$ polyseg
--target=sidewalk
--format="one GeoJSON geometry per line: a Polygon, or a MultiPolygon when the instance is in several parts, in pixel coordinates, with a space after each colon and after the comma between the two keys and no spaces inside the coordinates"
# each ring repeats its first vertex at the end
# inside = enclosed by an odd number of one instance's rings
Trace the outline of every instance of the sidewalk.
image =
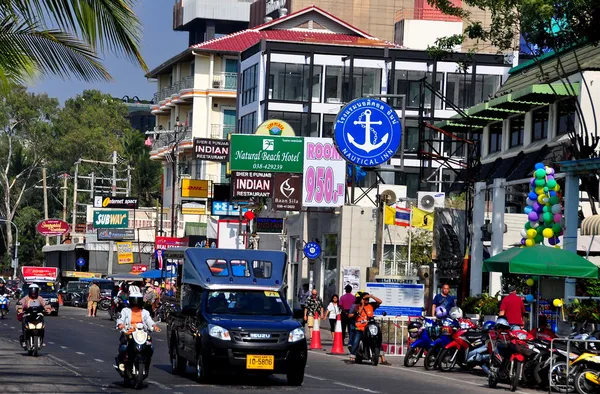
{"type": "Polygon", "coordinates": [[[0,337],[0,386],[4,392],[15,393],[95,393],[102,391],[102,385],[94,383],[93,380],[84,377],[76,371],[61,365],[60,361],[47,352],[47,348],[43,348],[38,357],[29,357],[17,342],[19,333],[15,330],[14,334],[15,340],[5,338],[9,333],[2,332],[4,337],[0,337]]]}

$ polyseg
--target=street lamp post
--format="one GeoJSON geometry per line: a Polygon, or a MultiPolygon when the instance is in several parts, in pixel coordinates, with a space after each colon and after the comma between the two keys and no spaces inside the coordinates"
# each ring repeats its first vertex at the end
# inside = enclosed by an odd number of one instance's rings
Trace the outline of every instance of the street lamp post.
{"type": "Polygon", "coordinates": [[[15,228],[16,232],[15,245],[15,256],[13,260],[12,259],[13,270],[14,268],[13,274],[13,278],[17,278],[18,262],[19,264],[18,255],[18,246],[20,245],[18,241],[18,237],[19,233],[17,225],[12,221],[5,219],[0,219],[0,222],[4,222],[12,224],[15,228]]]}

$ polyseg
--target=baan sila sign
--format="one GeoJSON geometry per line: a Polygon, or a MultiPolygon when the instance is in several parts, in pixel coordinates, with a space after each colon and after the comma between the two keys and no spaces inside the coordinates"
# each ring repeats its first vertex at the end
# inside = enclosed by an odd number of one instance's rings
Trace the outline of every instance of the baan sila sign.
{"type": "Polygon", "coordinates": [[[297,173],[302,173],[303,169],[304,142],[302,137],[290,137],[270,136],[238,134],[231,134],[231,152],[230,157],[231,171],[247,171],[270,172],[297,173]]]}

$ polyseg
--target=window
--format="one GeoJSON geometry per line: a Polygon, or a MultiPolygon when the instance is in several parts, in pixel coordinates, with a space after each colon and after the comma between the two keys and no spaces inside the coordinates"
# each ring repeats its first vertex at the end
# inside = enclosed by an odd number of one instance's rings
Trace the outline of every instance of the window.
{"type": "Polygon", "coordinates": [[[206,313],[222,314],[270,316],[286,316],[291,314],[291,313],[282,299],[280,293],[275,291],[247,290],[236,290],[232,291],[211,291],[207,299],[206,313]]]}
{"type": "Polygon", "coordinates": [[[278,119],[286,121],[294,130],[297,136],[314,137],[319,137],[319,128],[320,118],[319,114],[312,113],[310,119],[307,113],[275,111],[269,111],[268,115],[268,119],[278,119]]]}
{"type": "MultiPolygon", "coordinates": [[[[472,75],[467,73],[447,73],[447,80],[448,78],[446,96],[453,104],[461,108],[467,108],[472,106],[489,100],[496,92],[501,82],[501,76],[497,75],[476,75],[475,98],[473,99],[471,87],[472,85],[472,75]]],[[[446,108],[450,108],[447,104],[446,108]]]]}
{"type": "MultiPolygon", "coordinates": [[[[395,182],[393,182],[397,185],[405,185],[407,188],[407,198],[417,198],[418,191],[436,191],[436,185],[432,183],[425,183],[421,182],[420,173],[418,172],[405,172],[403,173],[395,173],[395,182]]],[[[433,169],[426,169],[424,173],[424,179],[428,179],[426,178],[433,173],[433,169]]]]}
{"type": "Polygon", "coordinates": [[[369,68],[359,68],[355,67],[353,70],[353,93],[351,99],[359,98],[371,94],[381,94],[381,69],[369,68]]]}
{"type": "Polygon", "coordinates": [[[465,151],[465,142],[461,141],[460,139],[464,139],[468,138],[467,137],[466,133],[457,132],[452,134],[459,138],[453,138],[448,135],[443,135],[444,145],[444,154],[449,157],[464,157],[466,152],[465,151]]]}
{"type": "Polygon", "coordinates": [[[418,152],[419,144],[419,127],[406,127],[404,136],[405,140],[405,152],[416,153],[418,152]]]}
{"type": "Polygon", "coordinates": [[[537,109],[532,113],[532,122],[531,133],[532,131],[531,140],[534,141],[545,140],[548,136],[549,108],[547,106],[543,108],[537,109]]]}
{"type": "Polygon", "coordinates": [[[257,86],[258,80],[257,76],[258,70],[258,64],[256,64],[243,71],[242,80],[242,89],[241,93],[242,99],[242,107],[253,102],[257,100],[257,86]]]}
{"type": "Polygon", "coordinates": [[[230,263],[232,268],[232,272],[233,276],[240,277],[250,277],[250,270],[248,264],[248,262],[244,260],[231,260],[230,263]]]}
{"type": "Polygon", "coordinates": [[[222,259],[207,259],[207,261],[206,262],[212,275],[215,276],[227,276],[229,275],[228,270],[227,261],[222,259]]]}
{"type": "Polygon", "coordinates": [[[338,66],[326,66],[325,83],[325,103],[342,103],[342,92],[344,76],[344,67],[338,66]]]}
{"type": "Polygon", "coordinates": [[[523,144],[524,130],[524,116],[518,116],[520,117],[510,118],[510,131],[509,148],[522,145],[523,144]]]}
{"type": "MultiPolygon", "coordinates": [[[[269,99],[277,101],[286,101],[305,102],[309,101],[310,65],[283,63],[270,63],[269,88],[269,99]]],[[[312,101],[316,102],[320,101],[320,82],[322,71],[322,66],[314,66],[313,71],[313,84],[312,101]]]]}
{"type": "Polygon", "coordinates": [[[243,134],[253,134],[255,130],[256,126],[256,112],[253,112],[248,114],[241,117],[240,122],[240,133],[243,134]]]}
{"type": "Polygon", "coordinates": [[[575,132],[576,106],[575,102],[576,98],[572,98],[570,99],[562,100],[557,103],[558,117],[558,124],[557,135],[560,135],[575,132]]]}
{"type": "Polygon", "coordinates": [[[269,261],[255,260],[252,263],[253,272],[255,277],[258,278],[262,278],[266,279],[271,278],[272,274],[272,262],[269,261]]]}
{"type": "Polygon", "coordinates": [[[202,294],[203,289],[199,286],[186,284],[183,284],[182,289],[182,308],[183,312],[189,311],[195,313],[199,310],[201,306],[202,294]]]}
{"type": "Polygon", "coordinates": [[[195,159],[195,168],[194,179],[202,179],[202,162],[204,161],[197,159],[195,159]]]}
{"type": "Polygon", "coordinates": [[[322,137],[325,138],[333,138],[334,130],[336,119],[336,115],[323,114],[323,120],[322,137]]]}
{"type": "Polygon", "coordinates": [[[348,102],[356,98],[363,97],[369,94],[377,94],[381,93],[381,78],[382,76],[381,69],[354,67],[352,78],[352,91],[350,91],[350,80],[349,69],[341,66],[327,66],[325,80],[325,102],[330,103],[337,103],[348,102]]]}
{"type": "MultiPolygon", "coordinates": [[[[426,77],[428,82],[432,84],[432,73],[423,71],[401,70],[396,70],[395,77],[395,94],[406,94],[406,108],[418,108],[420,101],[420,92],[421,80],[426,77]]],[[[441,90],[443,83],[444,76],[443,73],[436,73],[436,89],[441,90]]],[[[426,89],[425,96],[425,107],[430,109],[432,92],[426,89]]],[[[435,109],[442,109],[442,103],[440,99],[436,98],[435,109]]],[[[393,104],[396,108],[402,106],[401,99],[397,99],[397,104],[393,104]]]]}
{"type": "Polygon", "coordinates": [[[489,154],[501,151],[502,147],[502,137],[503,123],[501,122],[490,124],[489,129],[489,139],[488,143],[489,149],[489,154]]]}

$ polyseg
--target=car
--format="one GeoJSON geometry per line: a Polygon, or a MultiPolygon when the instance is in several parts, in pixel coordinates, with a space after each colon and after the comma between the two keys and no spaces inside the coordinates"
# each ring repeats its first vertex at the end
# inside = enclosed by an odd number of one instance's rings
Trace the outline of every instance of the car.
{"type": "Polygon", "coordinates": [[[85,289],[88,285],[88,283],[80,281],[72,281],[67,283],[65,287],[58,292],[62,294],[63,300],[63,305],[68,306],[79,306],[80,301],[80,297],[85,289]]]}
{"type": "Polygon", "coordinates": [[[200,381],[208,381],[217,373],[228,373],[236,371],[265,375],[274,374],[286,374],[289,385],[302,385],[307,358],[307,343],[302,325],[294,316],[282,292],[283,279],[287,257],[284,252],[271,251],[188,248],[184,254],[184,264],[178,268],[183,270],[178,295],[182,309],[169,314],[167,321],[167,337],[172,373],[182,374],[188,364],[194,366],[196,378],[200,381]]]}

